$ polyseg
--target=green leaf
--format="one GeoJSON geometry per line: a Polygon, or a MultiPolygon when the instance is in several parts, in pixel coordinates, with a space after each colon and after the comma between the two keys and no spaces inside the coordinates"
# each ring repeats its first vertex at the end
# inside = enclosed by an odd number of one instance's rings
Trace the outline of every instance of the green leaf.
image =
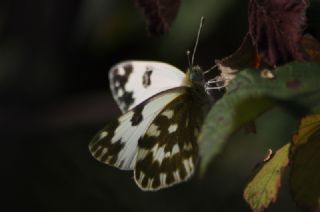
{"type": "Polygon", "coordinates": [[[299,115],[311,111],[318,111],[320,107],[320,85],[319,81],[320,77],[320,64],[314,63],[308,63],[294,62],[292,63],[278,67],[275,71],[275,79],[268,79],[262,78],[259,71],[255,70],[245,70],[240,72],[235,79],[231,81],[224,96],[213,106],[208,115],[199,138],[200,146],[200,154],[202,158],[200,170],[203,173],[209,163],[222,149],[230,135],[245,124],[253,120],[262,113],[269,109],[277,103],[283,105],[293,113],[299,115]]]}
{"type": "Polygon", "coordinates": [[[250,206],[253,211],[262,211],[269,206],[270,202],[275,202],[277,198],[278,191],[280,187],[282,174],[284,169],[288,166],[289,160],[288,156],[290,144],[286,144],[286,145],[279,149],[275,154],[270,160],[266,162],[256,175],[247,186],[244,191],[244,197],[250,206]]]}
{"type": "Polygon", "coordinates": [[[302,119],[300,124],[298,133],[293,137],[292,148],[292,166],[290,178],[290,183],[292,194],[295,200],[298,205],[311,211],[316,211],[316,209],[320,209],[320,142],[320,114],[314,114],[306,117],[302,119]]]}

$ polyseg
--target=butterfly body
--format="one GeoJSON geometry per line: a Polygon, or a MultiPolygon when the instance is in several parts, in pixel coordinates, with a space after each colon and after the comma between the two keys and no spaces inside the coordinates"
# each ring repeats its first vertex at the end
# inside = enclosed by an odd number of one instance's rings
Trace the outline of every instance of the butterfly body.
{"type": "Polygon", "coordinates": [[[197,139],[207,108],[207,100],[200,68],[191,68],[186,74],[171,65],[163,63],[150,61],[126,61],[113,66],[109,73],[110,86],[113,96],[124,114],[109,124],[94,137],[89,146],[91,154],[99,161],[123,170],[134,170],[134,177],[137,184],[142,190],[152,191],[167,187],[186,180],[193,174],[198,156],[198,148],[197,139]]]}

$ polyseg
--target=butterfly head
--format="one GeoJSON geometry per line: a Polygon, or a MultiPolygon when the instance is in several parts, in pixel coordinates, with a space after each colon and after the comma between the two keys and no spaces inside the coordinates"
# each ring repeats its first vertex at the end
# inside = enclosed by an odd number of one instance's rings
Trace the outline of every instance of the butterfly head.
{"type": "Polygon", "coordinates": [[[201,68],[198,66],[193,66],[193,67],[189,69],[187,74],[189,79],[194,86],[194,84],[198,84],[202,85],[203,83],[203,74],[201,68]]]}
{"type": "Polygon", "coordinates": [[[204,88],[205,82],[204,77],[202,69],[198,66],[193,66],[193,67],[188,69],[186,76],[192,91],[196,96],[206,98],[205,87],[204,88]]]}

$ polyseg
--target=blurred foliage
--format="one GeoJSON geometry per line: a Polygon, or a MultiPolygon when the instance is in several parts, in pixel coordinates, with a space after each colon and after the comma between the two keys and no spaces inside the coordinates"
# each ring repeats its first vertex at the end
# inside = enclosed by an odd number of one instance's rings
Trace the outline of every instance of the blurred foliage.
{"type": "MultiPolygon", "coordinates": [[[[221,73],[219,77],[225,80],[222,87],[226,87],[226,93],[218,100],[209,113],[200,136],[200,153],[202,157],[200,169],[202,173],[206,170],[209,162],[220,154],[230,136],[237,130],[258,119],[261,114],[276,105],[283,107],[289,113],[300,119],[305,115],[309,115],[301,121],[298,133],[294,137],[292,145],[287,144],[276,152],[275,156],[265,163],[244,190],[244,197],[253,211],[263,211],[272,203],[276,202],[283,174],[283,169],[287,167],[289,162],[292,168],[289,178],[291,193],[298,206],[311,211],[319,211],[319,200],[320,177],[316,167],[319,167],[319,160],[317,156],[319,152],[318,117],[314,113],[320,112],[319,95],[318,75],[320,67],[318,63],[305,63],[308,61],[319,62],[319,24],[319,9],[318,1],[311,0],[310,8],[306,11],[309,4],[309,0],[293,1],[281,1],[273,0],[265,2],[250,0],[249,5],[249,34],[254,48],[248,48],[248,36],[246,36],[242,45],[235,53],[218,62],[218,67],[221,73]],[[253,60],[257,70],[240,70],[251,68],[253,60]],[[304,61],[304,63],[293,62],[283,66],[280,65],[295,60],[304,61]],[[303,35],[304,25],[308,26],[305,32],[312,33],[303,35]],[[248,62],[246,68],[239,68],[244,62],[248,62]],[[256,56],[252,57],[252,49],[256,56]]],[[[292,136],[292,130],[288,130],[285,137],[292,136]]],[[[277,141],[283,138],[278,136],[277,141]]]]}
{"type": "MultiPolygon", "coordinates": [[[[260,74],[264,71],[252,70],[243,70],[234,78],[226,88],[226,93],[212,108],[208,115],[200,135],[200,144],[201,164],[200,168],[202,173],[206,170],[209,163],[220,153],[231,135],[240,128],[251,121],[255,121],[262,113],[276,105],[283,107],[289,113],[299,118],[303,115],[319,111],[319,93],[320,89],[318,81],[320,67],[318,63],[307,63],[294,62],[281,66],[274,70],[274,77],[269,79],[260,74]]],[[[245,190],[244,196],[254,211],[263,211],[272,202],[276,201],[281,179],[281,173],[288,163],[288,154],[289,144],[279,150],[272,159],[264,164],[257,174],[249,183],[245,190]]],[[[310,149],[293,153],[292,165],[293,169],[290,179],[293,187],[297,189],[293,190],[293,196],[298,196],[299,205],[306,206],[315,210],[317,205],[320,178],[317,173],[315,167],[319,167],[319,160],[312,155],[317,155],[318,147],[313,145],[310,149]],[[300,194],[301,189],[305,192],[309,192],[309,198],[300,199],[305,194],[300,194]],[[308,166],[303,164],[308,163],[308,166]]],[[[303,123],[297,139],[302,141],[313,135],[313,131],[318,131],[318,124],[309,127],[310,121],[306,120],[307,124],[303,123]],[[306,129],[304,125],[308,125],[306,129]]],[[[293,130],[288,130],[285,137],[291,137],[293,130]]],[[[280,142],[284,138],[280,136],[273,138],[280,142]]],[[[257,128],[258,132],[266,130],[257,128]]],[[[278,118],[274,117],[273,124],[278,118]]]]}
{"type": "Polygon", "coordinates": [[[320,148],[320,141],[319,132],[320,126],[320,114],[312,114],[302,119],[299,128],[298,132],[293,138],[292,146],[291,150],[292,158],[292,168],[290,180],[290,184],[294,199],[300,207],[310,210],[315,211],[320,209],[319,201],[320,193],[320,170],[319,172],[320,160],[319,154],[320,148]]]}

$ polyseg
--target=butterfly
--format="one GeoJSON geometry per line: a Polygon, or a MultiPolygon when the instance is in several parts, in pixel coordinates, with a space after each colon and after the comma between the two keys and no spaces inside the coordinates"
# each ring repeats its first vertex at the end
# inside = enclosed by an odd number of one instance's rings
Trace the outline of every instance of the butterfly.
{"type": "Polygon", "coordinates": [[[109,73],[109,78],[112,94],[123,114],[117,119],[108,124],[105,128],[98,132],[89,145],[89,149],[93,157],[99,161],[123,170],[134,170],[134,180],[142,190],[152,191],[171,186],[188,179],[194,172],[198,157],[198,147],[197,140],[206,112],[207,99],[203,84],[203,76],[200,67],[193,67],[185,73],[173,66],[162,62],[146,61],[124,61],[112,67],[109,73]]]}
{"type": "Polygon", "coordinates": [[[194,54],[197,46],[200,30],[203,23],[202,17],[195,47],[192,56],[192,62],[189,61],[189,68],[186,73],[167,63],[152,61],[124,61],[113,66],[109,72],[110,89],[114,98],[123,114],[118,118],[105,126],[92,140],[89,145],[90,152],[94,158],[101,162],[118,168],[122,170],[133,170],[135,183],[144,191],[154,191],[171,186],[189,179],[194,173],[198,158],[198,145],[197,141],[204,119],[209,107],[208,97],[206,91],[207,85],[204,79],[204,73],[199,66],[193,66],[194,54]]]}

